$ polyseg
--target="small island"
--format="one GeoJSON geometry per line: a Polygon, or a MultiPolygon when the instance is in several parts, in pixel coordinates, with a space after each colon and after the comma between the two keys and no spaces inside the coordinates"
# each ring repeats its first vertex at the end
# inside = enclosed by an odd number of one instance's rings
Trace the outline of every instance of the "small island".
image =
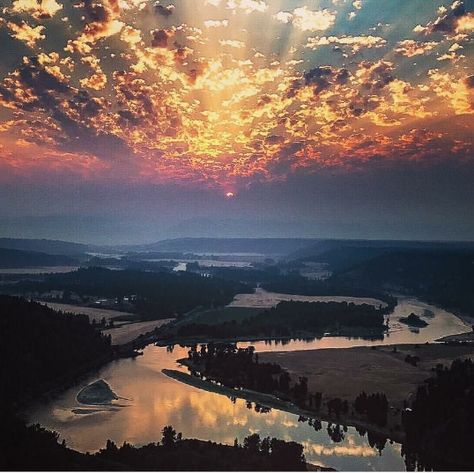
{"type": "Polygon", "coordinates": [[[107,382],[103,379],[99,379],[81,389],[77,396],[77,400],[82,404],[92,405],[101,404],[110,404],[112,401],[120,399],[113,391],[107,382]]]}
{"type": "Polygon", "coordinates": [[[428,323],[420,318],[419,316],[413,313],[412,312],[409,316],[400,318],[400,322],[410,326],[421,328],[428,326],[428,323]]]}

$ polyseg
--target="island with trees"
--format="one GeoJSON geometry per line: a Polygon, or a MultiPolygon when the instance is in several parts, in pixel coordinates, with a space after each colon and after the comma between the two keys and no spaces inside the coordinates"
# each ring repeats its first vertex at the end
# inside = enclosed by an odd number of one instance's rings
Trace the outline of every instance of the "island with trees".
{"type": "Polygon", "coordinates": [[[422,328],[428,326],[428,323],[422,319],[417,315],[413,313],[412,313],[406,317],[401,317],[399,320],[400,322],[413,327],[422,328]]]}

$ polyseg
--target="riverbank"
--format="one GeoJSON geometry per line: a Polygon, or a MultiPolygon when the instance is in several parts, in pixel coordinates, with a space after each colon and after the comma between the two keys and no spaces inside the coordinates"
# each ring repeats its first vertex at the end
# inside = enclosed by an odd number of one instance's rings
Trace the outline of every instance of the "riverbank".
{"type": "Polygon", "coordinates": [[[474,329],[472,332],[456,334],[457,335],[451,335],[442,337],[436,340],[437,342],[458,343],[469,343],[474,344],[474,329]]]}

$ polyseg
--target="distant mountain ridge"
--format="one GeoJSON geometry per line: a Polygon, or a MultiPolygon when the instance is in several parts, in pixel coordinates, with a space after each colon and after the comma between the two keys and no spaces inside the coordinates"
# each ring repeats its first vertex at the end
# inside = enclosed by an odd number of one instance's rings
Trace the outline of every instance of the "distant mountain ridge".
{"type": "Polygon", "coordinates": [[[249,253],[283,255],[300,250],[314,244],[320,240],[316,239],[292,238],[191,238],[182,238],[162,240],[155,243],[140,245],[134,245],[123,247],[131,251],[151,251],[174,252],[215,253],[249,253]]]}
{"type": "Polygon", "coordinates": [[[88,245],[58,240],[40,239],[7,238],[6,238],[0,238],[0,248],[10,249],[14,250],[31,251],[45,253],[52,255],[60,255],[77,256],[83,254],[88,251],[88,245]]]}

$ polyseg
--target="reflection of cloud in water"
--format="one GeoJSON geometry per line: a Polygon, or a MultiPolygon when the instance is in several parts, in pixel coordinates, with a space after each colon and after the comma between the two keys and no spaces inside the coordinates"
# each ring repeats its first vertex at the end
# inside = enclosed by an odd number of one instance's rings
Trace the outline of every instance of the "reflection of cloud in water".
{"type": "MultiPolygon", "coordinates": [[[[99,408],[75,408],[70,411],[75,414],[82,415],[92,414],[104,412],[114,412],[119,410],[119,408],[113,407],[106,408],[102,407],[97,407],[99,408]]],[[[122,406],[120,407],[124,407],[126,406],[122,406]]]]}
{"type": "Polygon", "coordinates": [[[294,428],[298,427],[298,424],[288,419],[284,419],[281,423],[284,427],[289,428],[294,428]]]}
{"type": "Polygon", "coordinates": [[[301,443],[305,446],[305,451],[320,456],[343,456],[366,457],[371,457],[380,456],[377,450],[366,445],[326,445],[311,443],[311,441],[306,441],[301,443]]]}

